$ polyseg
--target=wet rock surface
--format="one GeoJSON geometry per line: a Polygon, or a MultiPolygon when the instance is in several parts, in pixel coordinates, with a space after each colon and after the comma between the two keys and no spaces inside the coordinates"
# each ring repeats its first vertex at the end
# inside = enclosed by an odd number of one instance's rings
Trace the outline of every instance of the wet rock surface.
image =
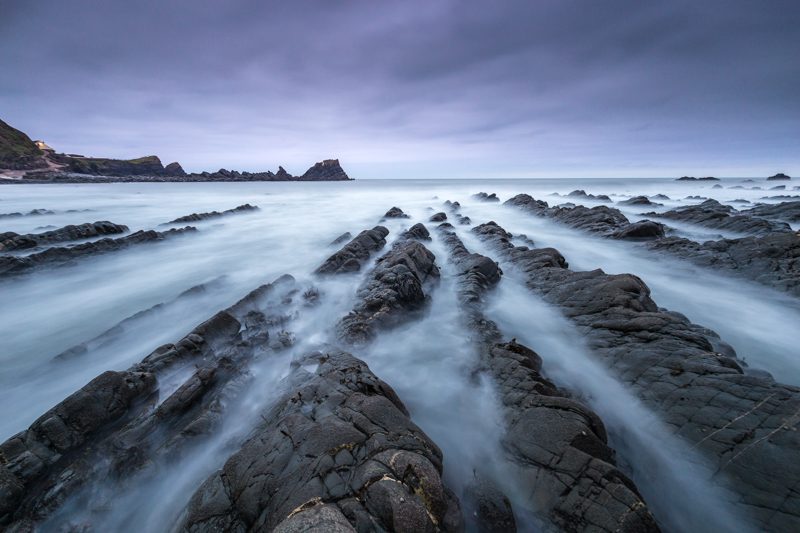
{"type": "Polygon", "coordinates": [[[710,199],[696,205],[681,207],[661,213],[649,212],[642,216],[662,218],[699,225],[715,229],[751,234],[764,234],[782,231],[792,231],[788,224],[780,222],[775,222],[754,216],[753,211],[746,211],[740,212],[731,206],[722,204],[715,200],[710,199]]]}
{"type": "Polygon", "coordinates": [[[744,214],[767,219],[795,223],[800,222],[800,201],[791,201],[789,202],[783,202],[776,204],[765,204],[756,206],[751,209],[746,210],[741,212],[744,214]]]}
{"type": "Polygon", "coordinates": [[[520,208],[535,215],[553,219],[573,228],[611,238],[644,240],[664,237],[664,226],[650,221],[639,221],[634,228],[628,218],[617,209],[606,206],[598,206],[590,208],[583,206],[565,207],[561,206],[551,207],[545,201],[537,200],[526,194],[519,194],[506,201],[504,204],[520,208]]]}
{"type": "Polygon", "coordinates": [[[800,296],[800,237],[797,233],[781,232],[762,236],[754,236],[735,239],[724,239],[700,243],[680,237],[669,237],[648,243],[646,247],[655,251],[668,253],[701,266],[724,270],[796,296],[800,296]]]}
{"type": "Polygon", "coordinates": [[[220,211],[215,211],[200,213],[195,213],[177,218],[167,223],[168,224],[176,224],[196,222],[211,219],[218,218],[229,215],[249,212],[258,210],[258,207],[248,204],[244,204],[237,207],[219,212],[220,211]]]}
{"type": "Polygon", "coordinates": [[[234,305],[202,323],[177,343],[163,345],[127,370],[105,372],[39,418],[31,426],[0,445],[0,523],[12,530],[26,530],[45,520],[71,497],[102,511],[104,498],[92,489],[110,479],[119,482],[160,460],[172,459],[198,436],[209,434],[220,421],[227,398],[234,394],[247,374],[247,361],[270,350],[269,340],[284,324],[274,316],[282,316],[297,290],[293,278],[286,275],[273,283],[259,287],[234,305]],[[193,369],[192,376],[166,398],[159,398],[159,381],[180,368],[193,369]]]}
{"type": "MultiPolygon", "coordinates": [[[[485,294],[500,281],[502,273],[497,263],[485,256],[469,252],[455,233],[446,228],[439,229],[458,272],[458,293],[467,326],[479,351],[482,370],[490,375],[496,385],[505,414],[507,430],[504,445],[517,477],[516,483],[525,495],[526,512],[539,517],[544,530],[555,528],[562,531],[655,531],[659,529],[633,483],[615,466],[614,451],[608,446],[605,426],[593,411],[558,388],[542,374],[542,359],[532,350],[514,341],[503,342],[496,324],[485,317],[483,311],[485,294]]],[[[507,498],[499,492],[492,480],[477,476],[464,498],[464,503],[476,506],[475,522],[480,531],[514,531],[514,518],[507,498]]]]}
{"type": "Polygon", "coordinates": [[[285,395],[262,417],[263,421],[242,448],[229,459],[218,473],[209,478],[192,497],[179,530],[187,531],[240,531],[251,530],[304,531],[313,524],[320,531],[458,531],[462,528],[458,503],[441,480],[442,456],[435,444],[410,420],[406,409],[391,387],[376,377],[362,361],[345,352],[328,351],[309,354],[298,362],[285,395]]]}
{"type": "Polygon", "coordinates": [[[379,329],[392,327],[409,320],[426,307],[429,298],[425,288],[439,279],[439,269],[435,262],[436,258],[422,243],[415,239],[400,238],[387,253],[377,259],[376,264],[356,293],[357,302],[353,310],[338,323],[337,332],[339,339],[349,344],[363,344],[373,339],[379,329]]]}
{"type": "Polygon", "coordinates": [[[395,206],[391,208],[384,214],[384,218],[390,219],[391,218],[409,218],[409,216],[402,211],[403,210],[395,206]]]}
{"type": "Polygon", "coordinates": [[[119,238],[106,238],[67,247],[52,247],[39,252],[24,256],[18,256],[6,255],[0,256],[0,277],[23,273],[36,267],[58,265],[82,258],[99,254],[122,250],[128,247],[145,243],[158,242],[174,236],[196,231],[195,227],[187,226],[188,227],[160,232],[153,230],[141,231],[119,238]]]}
{"type": "Polygon", "coordinates": [[[659,308],[651,298],[649,288],[632,274],[608,275],[601,271],[572,272],[557,249],[514,247],[509,234],[495,223],[488,223],[475,228],[475,233],[488,242],[524,275],[529,289],[560,309],[578,328],[588,342],[593,354],[601,360],[680,436],[702,452],[715,467],[714,481],[733,494],[732,501],[740,506],[764,528],[771,530],[793,530],[800,526],[800,495],[795,491],[800,465],[796,460],[800,449],[800,438],[796,429],[800,416],[800,389],[778,383],[765,373],[750,374],[730,347],[724,348],[717,334],[691,323],[686,317],[659,308]]]}
{"type": "MultiPolygon", "coordinates": [[[[389,233],[388,229],[382,226],[376,226],[369,230],[364,230],[346,244],[342,248],[332,255],[321,265],[316,269],[315,273],[325,275],[359,271],[363,265],[373,253],[383,248],[386,243],[386,238],[389,233]]],[[[347,235],[349,239],[349,232],[337,238],[334,243],[343,239],[347,235]]]]}
{"type": "Polygon", "coordinates": [[[68,225],[64,227],[41,233],[29,234],[19,234],[12,232],[0,233],[0,252],[28,249],[50,244],[91,238],[100,236],[124,233],[128,231],[128,227],[107,221],[98,221],[93,223],[86,223],[78,225],[68,225]]]}

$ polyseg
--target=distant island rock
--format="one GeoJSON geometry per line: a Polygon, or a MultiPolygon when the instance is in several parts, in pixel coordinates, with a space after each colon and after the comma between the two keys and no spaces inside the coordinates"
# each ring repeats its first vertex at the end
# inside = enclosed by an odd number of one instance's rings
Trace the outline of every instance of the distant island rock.
{"type": "Polygon", "coordinates": [[[341,166],[338,159],[327,159],[313,165],[303,175],[293,176],[280,165],[277,172],[250,172],[221,169],[215,172],[187,173],[177,161],[164,166],[159,157],[153,155],[127,160],[91,157],[75,154],[58,153],[43,141],[33,141],[23,132],[0,120],[0,183],[67,183],[193,181],[347,181],[351,179],[341,166]]]}
{"type": "Polygon", "coordinates": [[[686,176],[682,176],[684,177],[677,178],[676,181],[720,181],[720,179],[715,177],[699,177],[701,178],[686,176]]]}
{"type": "Polygon", "coordinates": [[[767,181],[784,180],[791,180],[790,176],[787,175],[783,173],[779,173],[774,175],[767,178],[767,181]]]}

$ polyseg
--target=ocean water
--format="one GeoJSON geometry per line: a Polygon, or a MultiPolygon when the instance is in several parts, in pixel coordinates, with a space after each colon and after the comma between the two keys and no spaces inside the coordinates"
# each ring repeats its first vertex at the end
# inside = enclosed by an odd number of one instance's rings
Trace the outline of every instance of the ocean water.
{"type": "MultiPolygon", "coordinates": [[[[444,200],[459,201],[474,225],[493,219],[513,233],[524,233],[539,245],[559,248],[573,269],[637,274],[649,285],[656,302],[718,332],[751,367],[771,372],[784,382],[800,385],[800,349],[795,341],[800,309],[798,300],[759,285],[642,250],[638,245],[593,237],[497,203],[481,203],[470,197],[479,191],[494,192],[503,200],[522,192],[556,205],[570,200],[559,196],[576,189],[621,200],[636,195],[668,195],[660,208],[615,205],[634,221],[644,212],[700,202],[687,196],[759,202],[763,197],[794,192],[766,190],[777,184],[764,181],[681,182],[651,179],[552,180],[365,180],[319,183],[199,183],[16,185],[0,187],[0,214],[48,208],[55,214],[0,219],[0,231],[37,232],[69,224],[107,220],[138,229],[167,229],[158,225],[188,213],[229,209],[248,202],[260,210],[196,223],[198,232],[0,280],[0,439],[7,439],[104,370],[128,368],[163,343],[177,341],[193,327],[258,286],[287,273],[321,288],[324,304],[296,326],[297,344],[289,356],[261,362],[253,370],[256,386],[210,444],[145,485],[121,491],[102,519],[108,528],[158,530],[173,521],[196,485],[223,463],[233,443],[249,430],[273,397],[257,392],[286,374],[291,357],[331,339],[331,327],[348,309],[364,273],[319,282],[309,274],[334,251],[329,243],[346,230],[354,234],[378,224],[385,210],[397,205],[413,218],[381,222],[390,229],[390,241],[404,228],[442,210],[444,200]],[[104,332],[129,316],[163,302],[159,311],[129,324],[123,333],[70,361],[54,361],[54,355],[104,332]],[[183,291],[205,282],[209,290],[198,296],[178,297],[183,291]]],[[[525,341],[541,354],[547,375],[585,396],[607,422],[624,461],[638,469],[671,474],[635,478],[660,520],[674,530],[729,529],[740,517],[708,482],[701,457],[694,457],[596,360],[561,316],[507,276],[491,299],[491,311],[504,333],[525,341]],[[660,441],[664,453],[636,452],[660,441]],[[716,510],[695,517],[689,507],[716,510]],[[702,498],[705,506],[687,504],[702,498]]],[[[461,325],[446,255],[435,235],[431,247],[444,274],[425,318],[380,335],[374,344],[357,352],[407,403],[413,419],[442,447],[445,458],[445,477],[453,487],[464,486],[474,465],[489,465],[499,473],[509,468],[501,459],[502,419],[491,384],[469,378],[475,359],[461,325]]],[[[737,235],[681,224],[680,233],[699,240],[737,235]]],[[[469,226],[456,226],[468,246],[485,253],[468,233],[469,226]]],[[[162,384],[162,391],[180,384],[162,384]]]]}

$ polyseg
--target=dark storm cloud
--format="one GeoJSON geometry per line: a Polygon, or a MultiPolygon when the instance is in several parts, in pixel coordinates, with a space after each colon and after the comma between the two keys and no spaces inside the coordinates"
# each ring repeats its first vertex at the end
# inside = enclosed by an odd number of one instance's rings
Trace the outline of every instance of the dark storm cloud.
{"type": "Polygon", "coordinates": [[[336,154],[359,177],[578,175],[668,175],[681,172],[741,175],[798,169],[800,137],[800,5],[795,1],[644,2],[504,1],[369,2],[63,1],[0,1],[0,117],[66,151],[128,157],[152,152],[191,168],[274,168],[279,162],[298,172],[312,161],[336,154]]]}

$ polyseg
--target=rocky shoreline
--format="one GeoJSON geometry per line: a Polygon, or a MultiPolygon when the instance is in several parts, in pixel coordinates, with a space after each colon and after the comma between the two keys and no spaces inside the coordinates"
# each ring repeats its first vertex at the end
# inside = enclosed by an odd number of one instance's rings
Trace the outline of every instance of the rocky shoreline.
{"type": "MultiPolygon", "coordinates": [[[[431,208],[421,220],[395,205],[371,228],[322,242],[314,271],[289,273],[259,286],[170,343],[138,356],[138,363],[101,373],[0,445],[0,524],[7,532],[53,528],[95,530],[103,518],[126,504],[117,495],[157,480],[168,464],[202,453],[253,389],[269,388],[270,401],[260,404],[247,430],[225,435],[219,465],[192,484],[167,529],[178,531],[490,531],[656,532],[673,528],[674,520],[650,500],[658,490],[651,479],[632,468],[631,447],[618,447],[605,419],[581,390],[552,376],[555,354],[516,339],[523,331],[503,330],[487,311],[490,301],[511,275],[522,282],[527,298],[541,299],[574,327],[590,354],[678,439],[709,465],[713,474],[705,480],[742,519],[742,529],[791,530],[800,527],[799,468],[800,389],[749,365],[719,334],[657,304],[644,281],[635,275],[573,270],[557,248],[538,246],[536,236],[515,235],[486,218],[472,226],[460,202],[446,201],[442,213],[431,208]],[[448,450],[417,423],[422,414],[386,381],[371,359],[383,336],[430,319],[432,304],[447,295],[452,290],[452,319],[460,323],[470,381],[487,383],[497,403],[499,456],[503,471],[476,462],[466,482],[447,475],[448,450]],[[268,364],[287,365],[271,382],[262,369],[268,364]],[[334,299],[336,312],[316,312],[334,299]]],[[[645,214],[649,217],[753,233],[747,237],[700,243],[672,235],[674,228],[648,219],[633,221],[613,206],[556,206],[521,193],[502,204],[496,194],[476,195],[473,215],[511,208],[592,235],[695,261],[706,256],[712,264],[794,294],[798,286],[798,264],[790,258],[799,236],[784,222],[795,215],[794,204],[738,211],[709,201],[685,208],[645,214]]],[[[129,232],[125,225],[102,221],[31,234],[3,233],[2,277],[17,276],[176,237],[201,239],[209,227],[129,232]]],[[[74,364],[167,307],[191,300],[217,282],[211,281],[141,310],[79,343],[65,344],[49,364],[74,364]]],[[[188,214],[167,224],[216,220],[233,225],[259,208],[247,203],[236,208],[188,214]]],[[[609,202],[584,192],[569,199],[609,202]]]]}

